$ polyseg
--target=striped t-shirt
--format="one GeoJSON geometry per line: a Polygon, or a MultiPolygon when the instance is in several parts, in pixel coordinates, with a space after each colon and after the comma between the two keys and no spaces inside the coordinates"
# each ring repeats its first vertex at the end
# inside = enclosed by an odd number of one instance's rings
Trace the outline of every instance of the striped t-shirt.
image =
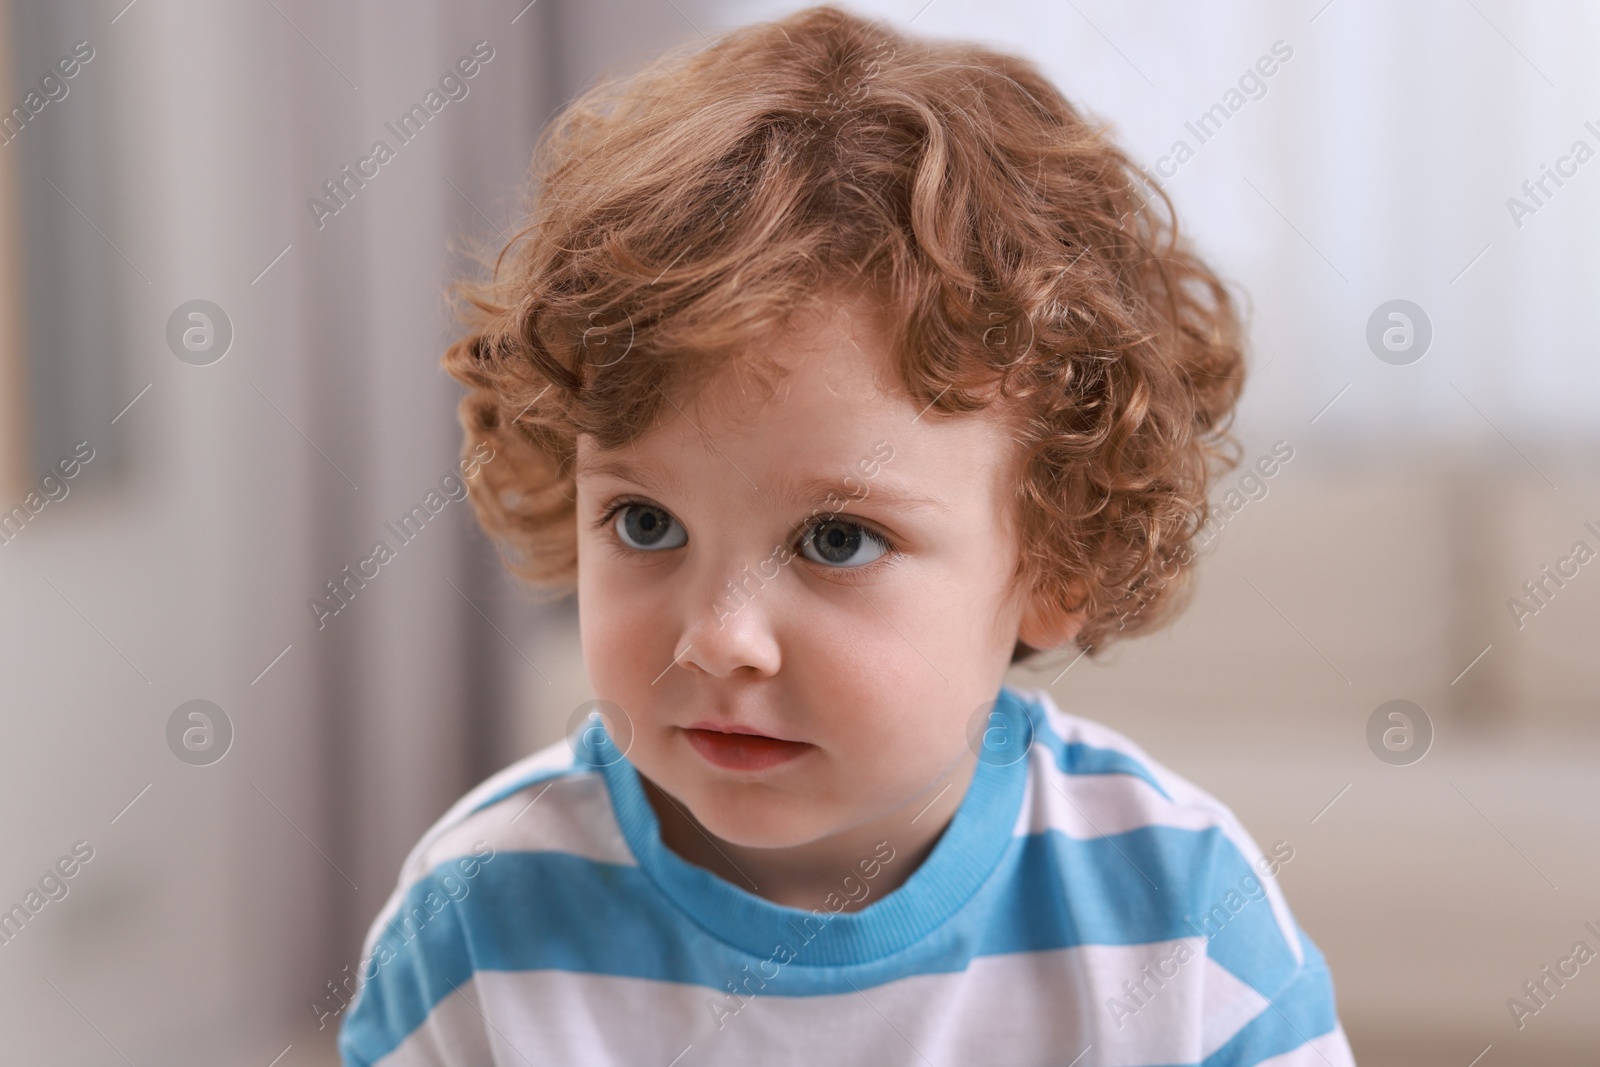
{"type": "Polygon", "coordinates": [[[897,861],[887,844],[840,876],[838,890],[812,910],[776,905],[686,861],[665,846],[637,772],[602,732],[598,745],[558,743],[498,773],[458,802],[415,846],[365,945],[357,994],[343,1020],[339,1045],[346,1064],[694,1067],[713,1064],[1148,1067],[1193,1064],[1352,1067],[1323,955],[1296,923],[1273,876],[1294,851],[1285,841],[1264,855],[1228,809],[1111,729],[1059,711],[1046,691],[1001,688],[993,714],[1012,724],[982,756],[956,815],[925,860],[897,889],[874,899],[872,880],[897,861]]]}

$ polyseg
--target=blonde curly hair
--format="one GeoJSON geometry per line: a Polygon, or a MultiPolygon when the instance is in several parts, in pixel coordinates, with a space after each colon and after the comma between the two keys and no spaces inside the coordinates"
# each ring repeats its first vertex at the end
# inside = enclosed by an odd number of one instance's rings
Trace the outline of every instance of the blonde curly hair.
{"type": "MultiPolygon", "coordinates": [[[[893,334],[892,357],[909,396],[950,417],[1001,404],[1018,413],[1020,554],[1013,581],[1061,610],[1084,613],[1076,644],[1087,653],[1168,620],[1186,598],[1210,480],[1239,460],[1229,428],[1244,376],[1242,325],[1226,286],[1180,238],[1170,199],[1028,61],[974,44],[921,39],[827,5],[719,35],[707,48],[672,50],[632,77],[602,81],[570,104],[542,134],[534,155],[527,220],[479,279],[454,287],[466,332],[445,354],[442,365],[469,390],[460,405],[466,451],[488,442],[497,457],[470,486],[475,513],[515,575],[556,596],[576,588],[577,548],[573,463],[578,434],[590,434],[603,451],[627,444],[655,423],[670,389],[692,389],[728,363],[750,359],[754,342],[841,285],[879,296],[893,334]]],[[[1038,652],[1018,641],[1013,664],[1038,652]]]]}

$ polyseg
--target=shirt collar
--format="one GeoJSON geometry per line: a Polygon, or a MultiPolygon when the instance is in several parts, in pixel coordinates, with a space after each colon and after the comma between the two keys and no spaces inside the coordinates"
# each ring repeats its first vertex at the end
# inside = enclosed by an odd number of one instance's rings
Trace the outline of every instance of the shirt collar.
{"type": "MultiPolygon", "coordinates": [[[[1025,789],[1028,761],[1003,752],[997,757],[987,753],[977,762],[973,777],[954,817],[926,859],[904,883],[859,911],[834,913],[820,900],[815,911],[775,904],[682,859],[662,843],[658,819],[643,790],[637,770],[623,755],[598,760],[622,834],[641,870],[671,902],[705,930],[732,946],[765,958],[784,945],[801,965],[835,966],[869,962],[897,952],[932,932],[957,912],[985,882],[1009,846],[1025,789]]],[[[989,721],[1000,715],[1031,736],[1032,711],[1015,691],[1002,685],[989,721]]],[[[618,752],[608,738],[599,743],[618,752]]]]}

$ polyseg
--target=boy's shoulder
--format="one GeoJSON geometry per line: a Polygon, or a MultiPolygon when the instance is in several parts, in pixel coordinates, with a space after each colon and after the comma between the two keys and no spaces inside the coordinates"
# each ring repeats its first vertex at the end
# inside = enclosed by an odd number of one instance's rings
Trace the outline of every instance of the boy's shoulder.
{"type": "Polygon", "coordinates": [[[507,852],[561,852],[604,863],[636,865],[616,821],[604,778],[597,768],[578,759],[568,741],[560,740],[521,759],[488,778],[456,801],[417,841],[402,864],[394,894],[374,928],[382,926],[387,913],[394,911],[409,889],[458,859],[507,852]]]}
{"type": "Polygon", "coordinates": [[[1061,710],[1046,688],[1012,690],[1029,708],[1033,733],[1030,755],[1041,786],[1072,790],[1090,802],[1109,821],[1096,830],[1080,820],[1079,826],[1099,835],[1151,824],[1200,829],[1213,827],[1231,837],[1248,838],[1232,810],[1219,799],[1150,755],[1144,748],[1123,733],[1100,722],[1061,710]]]}
{"type": "Polygon", "coordinates": [[[1272,929],[1297,966],[1304,962],[1299,931],[1275,875],[1295,855],[1292,843],[1276,840],[1265,853],[1228,805],[1150,755],[1140,745],[1116,729],[1090,719],[1062,711],[1045,689],[1013,690],[1030,709],[1034,732],[1029,753],[1030,787],[1013,834],[1058,842],[1054,854],[1075,864],[1074,878],[1093,877],[1112,883],[1123,900],[1147,895],[1152,906],[1169,912],[1186,927],[1203,924],[1217,903],[1264,898],[1270,902],[1271,921],[1257,931],[1264,936],[1272,929]]]}

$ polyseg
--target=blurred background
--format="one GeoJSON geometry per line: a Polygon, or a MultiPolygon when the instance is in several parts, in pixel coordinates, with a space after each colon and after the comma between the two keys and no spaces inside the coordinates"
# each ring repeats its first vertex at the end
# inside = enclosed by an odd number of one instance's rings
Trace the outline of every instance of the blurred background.
{"type": "MultiPolygon", "coordinates": [[[[533,142],[552,112],[602,74],[628,71],[659,50],[803,5],[729,0],[503,0],[442,4],[4,0],[0,14],[0,720],[0,909],[16,905],[75,844],[93,855],[0,949],[0,1056],[6,1063],[331,1065],[334,1033],[309,1005],[348,964],[417,836],[472,784],[554,738],[588,693],[572,605],[538,605],[505,576],[465,505],[447,502],[336,615],[308,607],[458,463],[457,388],[436,366],[452,331],[440,293],[470,245],[510,231],[533,142]],[[464,56],[477,72],[403,139],[387,132],[464,56]],[[348,179],[379,137],[403,145],[363,183],[348,179]]],[[[978,39],[1031,57],[1138,158],[1212,263],[1249,295],[1254,369],[1237,425],[1246,461],[1291,451],[1269,479],[1220,482],[1221,520],[1190,609],[1174,626],[1092,661],[1062,658],[1011,680],[1050,688],[1063,709],[1107,722],[1232,806],[1259,841],[1293,845],[1280,878],[1303,926],[1330,959],[1344,1024],[1362,1065],[1568,1065],[1600,1061],[1600,971],[1588,966],[1520,1027],[1506,1003],[1600,924],[1600,561],[1600,299],[1600,10],[1577,2],[1308,0],[1197,5],[1096,0],[880,0],[843,5],[928,34],[978,39]],[[1394,700],[1406,701],[1411,737],[1380,741],[1394,700]]]]}

